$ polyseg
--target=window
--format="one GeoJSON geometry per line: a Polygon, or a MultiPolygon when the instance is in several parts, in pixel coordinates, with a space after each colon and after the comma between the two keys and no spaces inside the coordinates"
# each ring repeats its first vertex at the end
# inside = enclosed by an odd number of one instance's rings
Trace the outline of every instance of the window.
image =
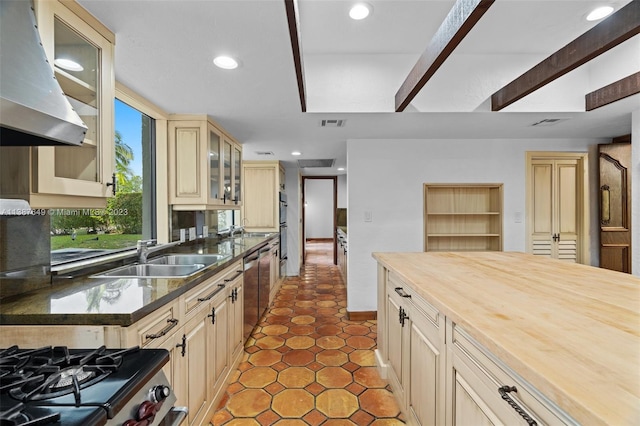
{"type": "Polygon", "coordinates": [[[137,241],[141,239],[156,238],[155,140],[155,120],[147,115],[117,99],[115,103],[115,151],[116,195],[108,200],[106,209],[51,209],[51,254],[52,264],[56,264],[109,253],[119,250],[135,247],[137,241]]]}

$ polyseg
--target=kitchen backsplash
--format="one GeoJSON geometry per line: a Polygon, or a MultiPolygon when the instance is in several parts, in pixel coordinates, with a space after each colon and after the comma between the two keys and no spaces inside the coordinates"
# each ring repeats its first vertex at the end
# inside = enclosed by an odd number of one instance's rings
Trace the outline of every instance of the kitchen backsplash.
{"type": "Polygon", "coordinates": [[[48,286],[51,282],[50,271],[50,217],[46,215],[0,215],[0,298],[21,293],[48,286]]]}

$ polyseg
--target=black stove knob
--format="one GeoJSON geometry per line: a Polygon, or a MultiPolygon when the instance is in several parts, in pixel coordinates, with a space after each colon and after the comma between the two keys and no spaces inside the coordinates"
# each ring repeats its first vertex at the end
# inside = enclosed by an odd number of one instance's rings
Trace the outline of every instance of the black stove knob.
{"type": "Polygon", "coordinates": [[[169,387],[164,385],[158,385],[154,387],[153,387],[151,391],[152,398],[155,399],[155,402],[160,402],[166,399],[171,393],[171,391],[169,387]]]}

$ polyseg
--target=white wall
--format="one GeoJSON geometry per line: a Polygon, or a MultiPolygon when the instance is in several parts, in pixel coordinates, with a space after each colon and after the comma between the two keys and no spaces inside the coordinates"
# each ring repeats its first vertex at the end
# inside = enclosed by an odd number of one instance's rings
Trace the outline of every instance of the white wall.
{"type": "Polygon", "coordinates": [[[640,276],[640,110],[637,110],[632,113],[632,158],[631,175],[632,181],[631,185],[632,211],[631,225],[632,237],[632,273],[637,276],[640,276]]]}
{"type": "MultiPolygon", "coordinates": [[[[597,152],[597,144],[610,141],[601,139],[582,140],[560,139],[538,140],[525,139],[511,140],[351,140],[347,141],[348,192],[349,196],[347,222],[349,237],[348,278],[348,311],[373,311],[377,309],[376,296],[376,265],[371,252],[423,251],[423,183],[452,182],[466,183],[475,182],[504,183],[504,231],[503,250],[508,251],[525,251],[525,218],[519,223],[514,222],[517,214],[525,216],[525,152],[530,151],[560,151],[589,152],[590,188],[597,188],[597,173],[593,166],[597,152]],[[365,212],[371,212],[371,222],[365,222],[365,212]]],[[[597,198],[591,195],[591,229],[597,229],[597,198]]],[[[598,246],[598,232],[591,232],[591,259],[597,260],[598,246]]]]}
{"type": "Polygon", "coordinates": [[[334,215],[333,196],[333,179],[307,179],[305,182],[305,238],[333,238],[334,215]]]}
{"type": "Polygon", "coordinates": [[[337,208],[346,208],[348,203],[347,180],[347,175],[337,175],[337,208]]]}
{"type": "Polygon", "coordinates": [[[301,250],[301,214],[302,210],[301,201],[301,177],[298,167],[293,167],[285,168],[285,192],[287,195],[287,251],[286,276],[298,276],[300,272],[302,251],[301,250]]]}

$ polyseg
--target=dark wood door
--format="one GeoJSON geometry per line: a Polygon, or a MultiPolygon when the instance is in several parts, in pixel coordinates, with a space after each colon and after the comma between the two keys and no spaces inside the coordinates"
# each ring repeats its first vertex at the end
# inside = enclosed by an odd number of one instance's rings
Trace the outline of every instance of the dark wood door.
{"type": "Polygon", "coordinates": [[[614,139],[614,143],[599,145],[599,184],[600,218],[600,267],[627,273],[631,273],[631,142],[618,142],[614,139]]]}

